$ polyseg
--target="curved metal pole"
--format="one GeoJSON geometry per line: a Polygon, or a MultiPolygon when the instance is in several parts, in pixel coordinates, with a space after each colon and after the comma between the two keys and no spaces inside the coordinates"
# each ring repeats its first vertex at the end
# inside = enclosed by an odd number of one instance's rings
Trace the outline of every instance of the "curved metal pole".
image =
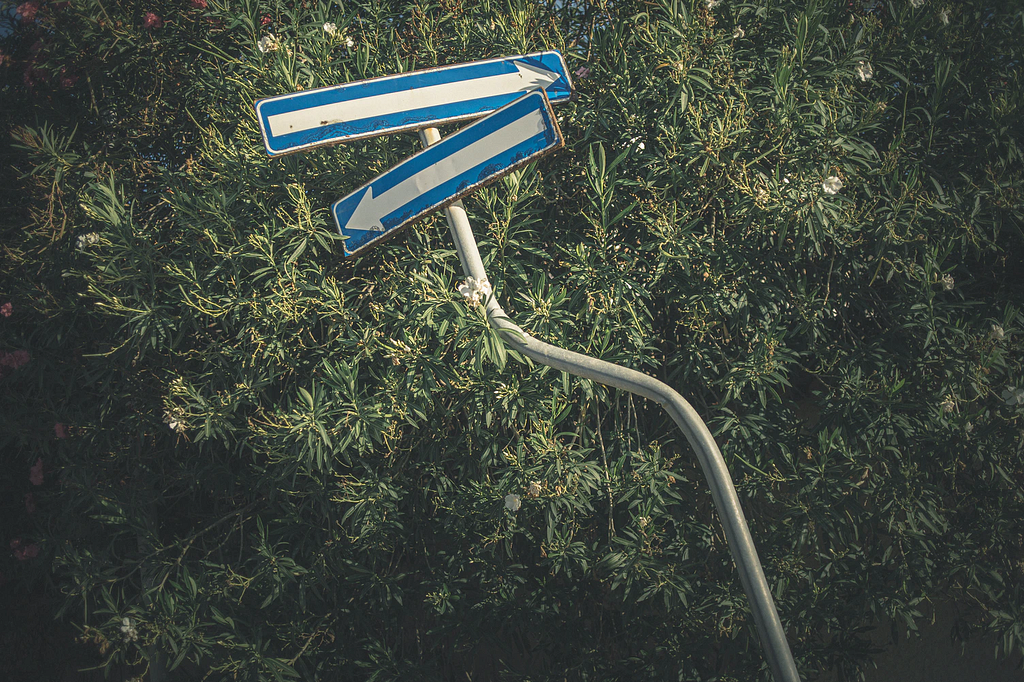
{"type": "MultiPolygon", "coordinates": [[[[662,405],[682,431],[696,453],[709,484],[742,585],[750,602],[756,628],[775,680],[779,682],[801,682],[726,464],[708,428],[690,404],[677,392],[665,383],[640,372],[554,346],[535,339],[511,321],[492,294],[485,303],[489,324],[497,329],[508,345],[539,363],[648,398],[662,405]]],[[[446,216],[465,275],[478,280],[487,280],[486,274],[462,201],[457,201],[446,210],[446,216]]],[[[421,140],[426,147],[441,140],[436,127],[420,131],[421,140]]]]}

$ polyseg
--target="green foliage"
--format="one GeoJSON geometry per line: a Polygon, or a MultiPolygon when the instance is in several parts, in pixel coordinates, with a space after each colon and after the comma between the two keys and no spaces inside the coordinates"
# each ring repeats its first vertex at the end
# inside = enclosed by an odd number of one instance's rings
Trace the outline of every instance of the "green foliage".
{"type": "Polygon", "coordinates": [[[558,110],[567,148],[466,199],[492,284],[511,317],[543,340],[659,375],[687,395],[712,426],[728,460],[803,675],[837,668],[853,678],[868,660],[864,628],[886,617],[911,631],[935,599],[970,604],[961,626],[1000,634],[1002,655],[1024,651],[1024,464],[1022,121],[1022,12],[1015,2],[910,3],[706,2],[308,2],[79,0],[41,5],[33,18],[10,19],[0,49],[5,140],[0,302],[13,304],[0,323],[0,433],[5,541],[4,577],[62,595],[62,612],[102,654],[101,664],[172,679],[742,680],[768,676],[704,478],[681,435],[657,405],[532,364],[508,348],[456,291],[461,271],[443,219],[436,215],[361,257],[343,262],[327,206],[417,149],[414,135],[365,141],[272,160],[264,155],[252,103],[262,97],[424,67],[557,48],[577,73],[578,100],[558,110]],[[41,459],[43,483],[28,477],[41,459]]]}

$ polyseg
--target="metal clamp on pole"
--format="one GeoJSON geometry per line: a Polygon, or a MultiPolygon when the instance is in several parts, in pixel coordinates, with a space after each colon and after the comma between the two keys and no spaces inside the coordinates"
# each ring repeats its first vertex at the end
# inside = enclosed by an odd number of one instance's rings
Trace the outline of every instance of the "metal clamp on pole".
{"type": "MultiPolygon", "coordinates": [[[[539,363],[654,400],[666,409],[695,451],[709,484],[742,585],[749,600],[756,628],[775,680],[779,682],[800,682],[800,678],[727,467],[710,431],[690,404],[677,392],[666,384],[645,374],[604,361],[560,348],[535,339],[510,320],[492,294],[485,303],[489,324],[498,330],[508,345],[539,363]]],[[[465,276],[479,280],[488,280],[462,201],[456,201],[445,212],[465,276]]],[[[436,128],[427,128],[418,133],[425,147],[442,139],[436,128]]]]}

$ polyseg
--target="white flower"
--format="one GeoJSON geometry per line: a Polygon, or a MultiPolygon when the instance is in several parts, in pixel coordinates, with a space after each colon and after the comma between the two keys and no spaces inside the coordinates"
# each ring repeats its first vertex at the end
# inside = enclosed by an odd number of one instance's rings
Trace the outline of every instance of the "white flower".
{"type": "Polygon", "coordinates": [[[1024,404],[1024,388],[1009,387],[1002,392],[1002,397],[1007,405],[1013,406],[1024,404]]]}
{"type": "Polygon", "coordinates": [[[739,38],[743,38],[745,35],[745,33],[741,26],[737,26],[732,36],[734,39],[739,38]]]}
{"type": "Polygon", "coordinates": [[[533,481],[529,483],[527,490],[527,496],[535,498],[541,494],[541,483],[538,481],[533,481]]]}
{"type": "Polygon", "coordinates": [[[992,324],[989,334],[990,339],[996,341],[1000,341],[1005,338],[1005,334],[1004,330],[1000,325],[992,324]]]}
{"type": "Polygon", "coordinates": [[[943,25],[949,25],[949,17],[950,11],[948,8],[944,8],[939,14],[938,16],[943,25]]]}
{"type": "Polygon", "coordinates": [[[327,22],[323,24],[323,31],[329,35],[334,36],[337,32],[337,27],[335,23],[331,22],[327,22]]]}
{"type": "Polygon", "coordinates": [[[955,285],[955,281],[953,277],[948,272],[942,276],[941,281],[942,286],[944,290],[948,291],[953,289],[955,285]]]}
{"type": "Polygon", "coordinates": [[[258,47],[261,53],[265,53],[278,50],[280,46],[279,42],[273,34],[268,34],[262,37],[258,42],[258,47]]]}
{"type": "Polygon", "coordinates": [[[924,4],[925,0],[910,0],[910,3],[913,8],[919,8],[924,4]]]}
{"type": "Polygon", "coordinates": [[[822,184],[822,188],[825,193],[831,195],[835,195],[842,189],[843,185],[842,181],[837,176],[828,176],[822,184]]]}
{"type": "Polygon", "coordinates": [[[176,433],[183,433],[185,430],[185,426],[183,422],[184,415],[182,410],[179,408],[172,410],[164,410],[164,422],[168,425],[170,429],[176,433]]]}
{"type": "Polygon", "coordinates": [[[486,278],[479,280],[468,276],[464,283],[460,284],[458,288],[459,293],[462,294],[466,301],[475,304],[485,301],[492,291],[491,286],[486,278]]]}
{"type": "Polygon", "coordinates": [[[88,246],[96,243],[99,241],[99,237],[98,233],[93,232],[79,235],[76,240],[76,249],[80,251],[88,246]]]}
{"type": "Polygon", "coordinates": [[[706,0],[706,6],[708,10],[714,9],[714,8],[720,4],[721,0],[706,0]]]}
{"type": "Polygon", "coordinates": [[[504,497],[505,508],[513,512],[515,512],[519,510],[521,506],[521,497],[517,494],[512,493],[504,497]]]}
{"type": "Polygon", "coordinates": [[[790,183],[790,179],[788,175],[783,178],[783,183],[788,184],[790,183]]]}
{"type": "Polygon", "coordinates": [[[941,404],[941,407],[944,413],[950,413],[954,412],[956,408],[956,404],[952,397],[953,396],[947,396],[941,404]]]}
{"type": "Polygon", "coordinates": [[[974,429],[974,427],[972,423],[971,422],[967,422],[964,427],[964,428],[967,433],[972,433],[974,429]]]}
{"type": "Polygon", "coordinates": [[[646,516],[641,516],[637,518],[638,523],[641,528],[646,528],[650,522],[650,518],[646,516]]]}
{"type": "Polygon", "coordinates": [[[138,637],[138,633],[131,618],[126,617],[122,619],[122,624],[120,628],[125,642],[132,641],[137,641],[138,637]]]}
{"type": "Polygon", "coordinates": [[[353,39],[351,37],[347,37],[345,40],[345,46],[350,49],[354,47],[355,43],[353,39]]]}
{"type": "Polygon", "coordinates": [[[637,150],[641,152],[645,150],[645,144],[641,139],[639,135],[630,139],[629,144],[636,144],[637,150]]]}
{"type": "Polygon", "coordinates": [[[855,70],[859,78],[864,81],[870,80],[873,76],[873,69],[870,62],[860,60],[855,68],[855,70]]]}

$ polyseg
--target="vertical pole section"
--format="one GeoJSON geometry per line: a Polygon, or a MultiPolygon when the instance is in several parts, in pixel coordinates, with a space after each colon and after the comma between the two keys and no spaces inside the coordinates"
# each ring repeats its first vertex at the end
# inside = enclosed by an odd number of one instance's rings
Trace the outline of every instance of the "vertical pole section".
{"type": "MultiPolygon", "coordinates": [[[[710,431],[690,404],[668,385],[645,374],[604,361],[556,347],[533,338],[510,320],[492,295],[485,303],[489,324],[497,329],[508,345],[539,363],[654,400],[666,409],[695,451],[709,484],[741,582],[750,603],[757,631],[776,682],[801,682],[727,467],[710,431]]],[[[465,275],[480,280],[487,278],[463,203],[458,200],[446,210],[446,216],[465,275]]],[[[436,127],[420,131],[421,140],[426,147],[441,140],[436,127]]]]}

